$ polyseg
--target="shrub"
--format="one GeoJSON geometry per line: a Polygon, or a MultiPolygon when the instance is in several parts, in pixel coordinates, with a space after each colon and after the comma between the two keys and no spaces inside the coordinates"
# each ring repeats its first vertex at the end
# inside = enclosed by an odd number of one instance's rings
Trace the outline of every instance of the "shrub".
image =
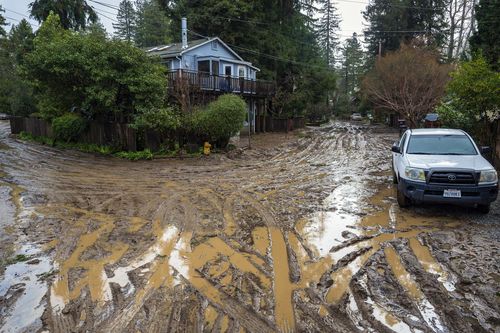
{"type": "Polygon", "coordinates": [[[113,39],[108,39],[98,30],[82,33],[63,29],[57,15],[50,14],[37,32],[37,36],[34,41],[34,50],[26,56],[23,71],[26,78],[32,81],[35,87],[39,111],[48,119],[55,118],[73,109],[84,110],[86,117],[96,119],[122,119],[128,121],[139,111],[161,107],[164,103],[166,89],[165,68],[155,59],[149,56],[142,50],[127,42],[113,39]]]}
{"type": "Polygon", "coordinates": [[[163,134],[167,134],[172,132],[178,129],[180,125],[180,118],[178,112],[172,108],[162,108],[158,109],[150,109],[141,113],[136,117],[134,122],[133,127],[137,129],[151,129],[163,134]]]}
{"type": "Polygon", "coordinates": [[[198,130],[202,136],[206,136],[211,141],[216,143],[221,147],[225,147],[228,143],[230,137],[234,135],[242,128],[246,115],[246,103],[241,97],[234,95],[228,94],[220,96],[216,101],[211,103],[203,110],[193,117],[194,128],[198,130]]]}
{"type": "Polygon", "coordinates": [[[55,139],[60,140],[67,142],[74,141],[82,134],[86,127],[86,121],[79,116],[78,115],[69,113],[59,117],[55,118],[52,122],[52,127],[55,139]]]}
{"type": "Polygon", "coordinates": [[[151,150],[147,149],[146,149],[142,151],[132,152],[119,152],[115,154],[115,156],[121,158],[128,159],[132,161],[143,160],[152,160],[154,156],[151,150]]]}

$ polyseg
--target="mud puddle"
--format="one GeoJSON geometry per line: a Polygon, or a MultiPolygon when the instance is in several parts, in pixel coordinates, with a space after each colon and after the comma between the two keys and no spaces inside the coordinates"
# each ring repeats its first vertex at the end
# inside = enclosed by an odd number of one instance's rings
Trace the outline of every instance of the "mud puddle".
{"type": "Polygon", "coordinates": [[[20,241],[14,243],[15,237],[20,237],[18,227],[24,225],[32,212],[24,206],[21,194],[24,190],[14,183],[5,181],[5,174],[2,174],[0,180],[0,236],[2,252],[1,258],[2,262],[0,281],[0,332],[14,332],[35,331],[43,328],[41,317],[45,309],[45,303],[43,299],[47,291],[47,284],[45,280],[52,268],[50,259],[35,245],[26,240],[22,246],[20,241]]]}
{"type": "MultiPolygon", "coordinates": [[[[129,163],[113,159],[96,159],[80,154],[55,152],[47,148],[2,139],[13,149],[0,150],[6,175],[20,181],[27,194],[40,199],[18,202],[25,208],[23,229],[29,242],[42,244],[39,266],[30,269],[42,277],[31,281],[40,288],[44,280],[49,287],[27,307],[44,313],[35,323],[52,332],[84,331],[121,332],[153,331],[234,332],[269,332],[332,331],[341,332],[388,331],[405,332],[476,331],[490,327],[486,318],[480,323],[472,319],[460,275],[448,261],[451,249],[434,240],[435,235],[450,235],[463,225],[459,214],[420,209],[400,210],[396,203],[394,190],[389,184],[389,148],[395,135],[380,128],[358,127],[345,123],[333,123],[323,128],[312,130],[306,137],[287,142],[281,146],[244,153],[233,161],[222,157],[215,160],[165,161],[129,163]],[[43,253],[50,253],[54,262],[52,269],[44,258],[43,253]],[[19,157],[36,167],[26,168],[18,163],[19,157]]],[[[25,270],[25,262],[7,267],[2,286],[9,289],[15,281],[17,269],[25,270]]],[[[14,323],[16,303],[13,298],[1,320],[14,323]]],[[[10,202],[10,213],[17,208],[15,200],[10,202]]]]}
{"type": "Polygon", "coordinates": [[[16,256],[24,256],[29,259],[7,266],[0,284],[0,304],[2,305],[0,327],[0,332],[13,332],[36,331],[42,327],[41,317],[45,309],[45,302],[43,299],[47,291],[47,284],[45,278],[52,268],[49,258],[40,255],[40,250],[30,246],[23,246],[20,250],[16,252],[16,256]]]}

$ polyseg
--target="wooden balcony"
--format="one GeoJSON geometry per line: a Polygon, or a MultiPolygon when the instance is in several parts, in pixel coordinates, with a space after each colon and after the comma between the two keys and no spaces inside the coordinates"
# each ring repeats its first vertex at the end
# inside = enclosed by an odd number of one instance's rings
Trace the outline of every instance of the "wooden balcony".
{"type": "Polygon", "coordinates": [[[200,72],[183,70],[176,70],[167,73],[168,81],[168,85],[169,89],[189,89],[190,92],[194,92],[198,91],[202,92],[219,94],[228,93],[232,93],[247,96],[253,96],[263,98],[273,96],[276,90],[275,83],[270,81],[256,80],[249,80],[244,78],[234,77],[227,77],[209,74],[200,72]]]}

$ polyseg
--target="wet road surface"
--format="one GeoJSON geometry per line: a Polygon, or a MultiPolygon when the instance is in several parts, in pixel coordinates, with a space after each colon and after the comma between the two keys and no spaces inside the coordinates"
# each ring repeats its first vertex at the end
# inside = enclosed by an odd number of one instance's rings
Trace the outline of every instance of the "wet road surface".
{"type": "Polygon", "coordinates": [[[209,158],[132,162],[68,151],[18,141],[8,136],[8,123],[0,122],[0,245],[2,265],[0,280],[0,332],[48,331],[53,332],[321,332],[498,332],[500,321],[499,206],[495,204],[489,217],[481,216],[472,209],[457,207],[419,207],[401,211],[396,204],[391,180],[389,147],[398,135],[382,127],[369,127],[346,123],[334,123],[321,128],[307,130],[302,138],[290,136],[279,146],[263,144],[268,138],[276,141],[276,135],[257,136],[256,149],[232,156],[214,155],[209,158]]]}

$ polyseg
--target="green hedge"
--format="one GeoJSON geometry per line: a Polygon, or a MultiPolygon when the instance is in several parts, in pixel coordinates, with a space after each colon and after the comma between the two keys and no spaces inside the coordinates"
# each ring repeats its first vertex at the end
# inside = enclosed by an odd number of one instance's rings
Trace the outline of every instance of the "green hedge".
{"type": "Polygon", "coordinates": [[[68,113],[62,116],[53,119],[52,126],[54,137],[57,140],[66,141],[64,142],[76,141],[79,136],[85,131],[87,125],[86,121],[79,116],[75,114],[68,113]]]}
{"type": "Polygon", "coordinates": [[[220,96],[216,101],[211,103],[204,109],[198,112],[193,119],[196,127],[202,136],[206,136],[208,140],[215,143],[221,147],[225,147],[228,143],[230,138],[236,134],[242,127],[245,120],[247,107],[245,102],[241,97],[230,94],[220,96]]]}

